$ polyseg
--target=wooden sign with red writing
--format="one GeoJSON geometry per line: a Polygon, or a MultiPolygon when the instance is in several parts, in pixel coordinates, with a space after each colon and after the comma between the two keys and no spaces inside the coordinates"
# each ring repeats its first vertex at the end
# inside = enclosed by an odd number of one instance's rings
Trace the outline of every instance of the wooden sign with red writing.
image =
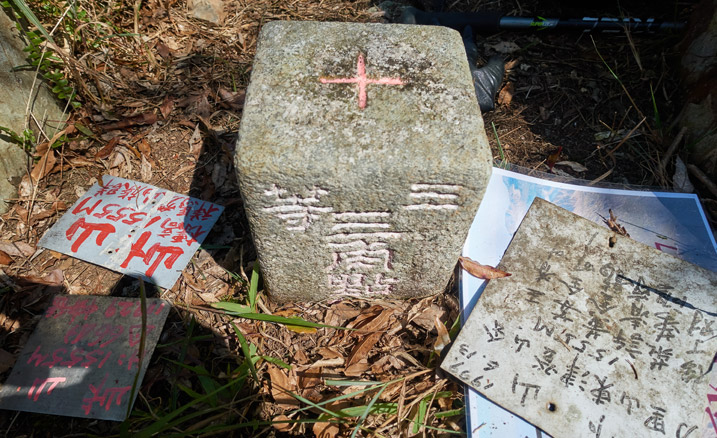
{"type": "Polygon", "coordinates": [[[143,279],[165,288],[171,288],[222,212],[222,206],[141,183],[116,177],[103,176],[103,185],[95,184],[72,207],[39,241],[38,246],[60,252],[129,275],[143,279]]]}
{"type": "Polygon", "coordinates": [[[138,372],[137,391],[140,386],[149,361],[170,308],[166,301],[159,299],[147,299],[146,306],[147,319],[143,359],[138,358],[142,334],[141,304],[139,299],[69,295],[57,295],[47,310],[22,351],[8,379],[0,389],[0,409],[7,409],[79,417],[121,421],[125,419],[129,405],[133,403],[137,393],[131,393],[138,372]]]}

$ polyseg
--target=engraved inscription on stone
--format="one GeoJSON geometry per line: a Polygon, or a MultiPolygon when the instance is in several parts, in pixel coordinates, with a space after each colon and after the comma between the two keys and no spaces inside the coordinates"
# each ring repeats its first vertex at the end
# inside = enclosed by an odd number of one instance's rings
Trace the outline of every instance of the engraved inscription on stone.
{"type": "Polygon", "coordinates": [[[235,164],[267,291],[278,301],[313,301],[351,296],[370,297],[421,297],[442,291],[448,282],[492,170],[488,144],[460,34],[444,27],[347,23],[273,22],[262,27],[236,148],[235,164]]]}
{"type": "Polygon", "coordinates": [[[614,233],[540,199],[536,199],[501,261],[500,268],[512,273],[511,277],[490,282],[441,366],[496,403],[526,419],[556,438],[583,436],[624,437],[701,436],[709,369],[717,347],[717,275],[614,233]]]}

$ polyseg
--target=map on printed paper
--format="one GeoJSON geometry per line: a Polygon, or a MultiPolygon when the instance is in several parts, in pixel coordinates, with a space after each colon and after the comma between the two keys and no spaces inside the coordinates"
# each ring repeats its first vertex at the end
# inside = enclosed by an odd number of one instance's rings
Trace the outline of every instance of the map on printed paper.
{"type": "MultiPolygon", "coordinates": [[[[617,215],[618,222],[625,227],[633,239],[656,248],[707,269],[717,272],[717,247],[697,197],[693,194],[608,189],[560,183],[528,176],[494,167],[490,182],[465,244],[463,254],[481,263],[496,266],[501,258],[534,198],[539,197],[601,225],[603,217],[609,217],[609,208],[617,215]]],[[[539,432],[536,427],[489,401],[470,388],[466,390],[468,436],[483,438],[501,438],[506,436],[545,437],[545,432],[539,432]]],[[[704,388],[704,406],[699,410],[705,413],[706,433],[693,438],[716,437],[717,388],[717,372],[712,372],[712,383],[704,388]]],[[[460,282],[461,300],[465,318],[469,315],[486,283],[469,275],[463,275],[460,282]]]]}
{"type": "Polygon", "coordinates": [[[167,289],[172,287],[223,211],[222,206],[138,182],[117,177],[103,176],[103,185],[95,184],[66,212],[40,240],[38,245],[121,273],[140,278],[167,289]]]}

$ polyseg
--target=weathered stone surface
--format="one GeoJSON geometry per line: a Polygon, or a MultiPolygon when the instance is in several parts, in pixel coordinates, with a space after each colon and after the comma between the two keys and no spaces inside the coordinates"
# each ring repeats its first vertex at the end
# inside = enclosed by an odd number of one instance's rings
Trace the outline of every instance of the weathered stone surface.
{"type": "Polygon", "coordinates": [[[447,284],[491,173],[491,156],[460,34],[450,29],[427,26],[300,22],[271,22],[262,29],[239,134],[235,160],[239,180],[267,288],[278,301],[310,301],[351,295],[409,297],[439,293],[447,284]]]}
{"type": "MultiPolygon", "coordinates": [[[[15,67],[27,64],[26,55],[22,50],[25,46],[14,24],[4,11],[0,10],[0,89],[2,93],[0,100],[0,126],[6,127],[20,134],[25,128],[26,112],[28,100],[32,94],[30,109],[48,134],[54,133],[53,127],[59,126],[62,116],[62,111],[44,85],[32,90],[34,71],[11,71],[15,67]]],[[[7,211],[7,203],[3,200],[17,198],[17,184],[27,168],[27,156],[18,146],[7,141],[7,137],[0,132],[0,213],[7,211]]]]}
{"type": "MultiPolygon", "coordinates": [[[[592,437],[704,437],[714,435],[712,423],[706,414],[712,365],[717,343],[713,327],[717,322],[717,273],[699,267],[621,235],[536,197],[497,267],[513,275],[489,282],[440,367],[494,402],[530,422],[555,438],[592,437]]],[[[525,436],[504,433],[491,436],[525,436]]]]}
{"type": "Polygon", "coordinates": [[[225,16],[224,4],[222,0],[189,0],[188,4],[188,8],[191,16],[195,18],[210,22],[214,24],[220,25],[224,22],[225,16]]]}

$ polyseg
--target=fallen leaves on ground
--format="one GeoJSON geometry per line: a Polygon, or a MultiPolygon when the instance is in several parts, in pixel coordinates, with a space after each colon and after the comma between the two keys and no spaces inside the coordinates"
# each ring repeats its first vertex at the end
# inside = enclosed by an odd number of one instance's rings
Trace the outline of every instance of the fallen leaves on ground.
{"type": "Polygon", "coordinates": [[[617,233],[626,237],[630,237],[629,233],[626,230],[624,226],[620,225],[617,221],[617,217],[611,209],[609,209],[609,218],[603,218],[604,223],[613,231],[617,233]]]}
{"type": "Polygon", "coordinates": [[[272,364],[267,364],[267,370],[270,376],[271,393],[277,406],[282,409],[288,410],[297,408],[300,404],[298,400],[289,394],[291,392],[296,393],[297,391],[296,379],[290,377],[284,369],[272,364]]]}
{"type": "Polygon", "coordinates": [[[141,125],[151,125],[155,123],[158,119],[157,114],[151,112],[147,113],[144,113],[137,116],[126,118],[115,122],[111,122],[100,126],[106,132],[116,130],[122,130],[131,127],[141,125]]]}
{"type": "Polygon", "coordinates": [[[552,173],[554,165],[557,163],[560,158],[562,151],[562,146],[559,146],[557,150],[552,153],[547,157],[547,161],[546,161],[549,168],[549,172],[552,173]]]}
{"type": "Polygon", "coordinates": [[[488,265],[483,265],[467,257],[460,256],[459,259],[461,266],[465,271],[477,278],[488,280],[506,277],[512,275],[509,273],[488,265]]]}
{"type": "Polygon", "coordinates": [[[13,260],[8,254],[1,250],[0,251],[0,265],[8,265],[12,263],[14,261],[13,260]]]}

